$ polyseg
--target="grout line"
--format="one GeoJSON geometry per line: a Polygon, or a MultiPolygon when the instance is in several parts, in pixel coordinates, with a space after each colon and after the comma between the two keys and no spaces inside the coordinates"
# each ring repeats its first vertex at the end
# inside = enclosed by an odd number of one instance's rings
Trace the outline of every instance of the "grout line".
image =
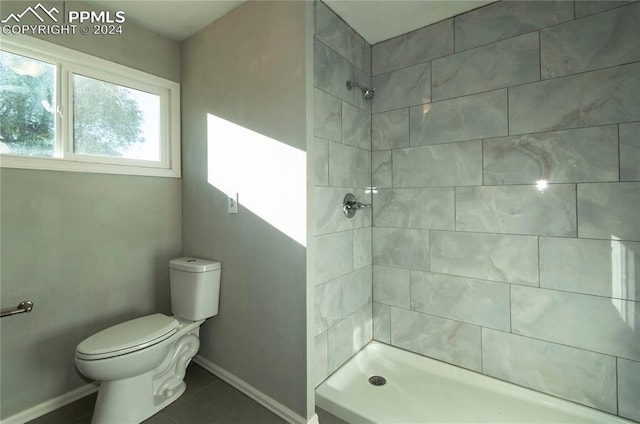
{"type": "Polygon", "coordinates": [[[510,87],[506,87],[506,114],[507,132],[507,136],[511,136],[510,121],[510,116],[509,111],[510,107],[509,100],[509,91],[510,87]]]}
{"type": "Polygon", "coordinates": [[[391,149],[390,152],[390,174],[391,172],[390,181],[390,189],[395,189],[394,182],[394,159],[393,161],[394,155],[394,150],[397,150],[395,149],[391,149]]]}
{"type": "Polygon", "coordinates": [[[513,311],[512,304],[513,300],[512,291],[512,286],[510,283],[509,288],[509,333],[514,335],[513,330],[513,311]]]}
{"type": "Polygon", "coordinates": [[[431,60],[428,62],[429,68],[429,75],[430,79],[429,84],[430,84],[429,89],[430,87],[429,100],[428,98],[429,103],[432,103],[433,101],[433,68],[432,63],[433,65],[433,60],[431,60]]]}
{"type": "MultiPolygon", "coordinates": [[[[575,239],[579,239],[581,238],[579,232],[578,233],[580,217],[579,212],[579,201],[578,192],[580,184],[581,183],[575,183],[575,195],[576,215],[576,233],[575,239]]],[[[608,240],[606,239],[599,239],[602,240],[608,240]]],[[[586,239],[588,238],[584,238],[582,239],[586,239]]]]}
{"type": "Polygon", "coordinates": [[[575,238],[579,238],[578,228],[579,230],[578,220],[579,222],[578,199],[578,183],[574,183],[575,189],[574,193],[575,199],[575,208],[576,206],[575,214],[576,218],[575,223],[575,238]]]}
{"type": "Polygon", "coordinates": [[[616,402],[616,414],[619,414],[619,409],[620,405],[618,388],[619,384],[619,372],[618,374],[619,360],[620,358],[616,357],[615,360],[615,386],[614,386],[616,402]]]}
{"type": "MultiPolygon", "coordinates": [[[[525,287],[536,289],[556,292],[573,295],[588,296],[601,299],[610,300],[614,299],[626,302],[638,303],[640,306],[640,300],[632,300],[624,298],[616,298],[608,296],[604,296],[596,294],[579,292],[550,287],[536,286],[528,284],[521,284],[505,281],[489,280],[485,278],[448,273],[444,272],[435,271],[430,268],[428,270],[411,268],[407,268],[402,266],[381,264],[373,264],[372,267],[384,268],[388,268],[421,272],[426,272],[446,276],[467,280],[475,280],[490,284],[496,284],[509,285],[510,291],[512,286],[525,287]]],[[[561,237],[567,239],[577,239],[574,237],[561,237]]],[[[447,230],[450,232],[460,233],[460,231],[447,230]]],[[[317,285],[325,284],[324,282],[317,285]]]]}
{"type": "MultiPolygon", "coordinates": [[[[501,87],[498,87],[480,91],[467,93],[450,97],[434,100],[429,103],[436,103],[473,96],[514,88],[536,84],[543,84],[550,81],[554,81],[566,78],[571,78],[577,76],[594,72],[604,71],[629,66],[640,64],[640,61],[636,60],[597,68],[584,70],[567,74],[552,77],[541,80],[528,81],[501,87]]],[[[393,110],[401,109],[402,107],[396,107],[398,108],[380,111],[377,113],[393,110]]],[[[420,106],[423,104],[415,104],[403,107],[412,107],[420,106]]],[[[579,129],[583,127],[575,127],[579,129]]]]}
{"type": "Polygon", "coordinates": [[[484,375],[484,358],[483,339],[483,335],[485,327],[481,326],[480,327],[480,360],[481,358],[480,365],[480,373],[484,375]]]}
{"type": "Polygon", "coordinates": [[[538,69],[539,73],[538,75],[539,79],[537,80],[542,81],[542,59],[541,36],[541,30],[538,30],[538,54],[539,64],[538,69]]]}
{"type": "Polygon", "coordinates": [[[458,227],[457,222],[458,224],[457,213],[457,191],[459,187],[455,186],[453,188],[453,215],[454,227],[453,231],[458,231],[458,227]]]}
{"type": "Polygon", "coordinates": [[[412,285],[413,280],[412,275],[413,272],[410,268],[409,270],[409,306],[408,310],[413,311],[412,304],[412,289],[413,283],[412,285]]]}
{"type": "MultiPolygon", "coordinates": [[[[541,267],[540,240],[540,236],[537,236],[537,267],[538,275],[537,279],[538,284],[537,287],[541,287],[541,267]]],[[[576,229],[576,233],[577,235],[577,231],[576,229]]]]}
{"type": "MultiPolygon", "coordinates": [[[[501,139],[507,137],[511,137],[533,135],[547,134],[570,131],[582,130],[603,127],[617,126],[617,123],[608,123],[604,124],[584,126],[570,127],[558,129],[545,129],[538,131],[529,131],[524,133],[500,135],[495,135],[482,138],[475,138],[451,141],[446,141],[438,143],[428,144],[412,145],[405,147],[401,147],[390,149],[386,149],[374,150],[376,151],[399,150],[405,150],[430,147],[435,146],[448,145],[483,140],[490,140],[501,139]]],[[[511,183],[509,184],[498,184],[501,185],[528,185],[524,183],[511,183]]],[[[630,121],[621,123],[622,124],[627,124],[640,123],[640,121],[630,121]]],[[[611,182],[613,181],[589,181],[589,183],[596,183],[611,182]]],[[[508,95],[507,97],[507,106],[508,104],[508,95]]]]}
{"type": "Polygon", "coordinates": [[[391,305],[387,305],[389,316],[388,324],[389,332],[389,344],[392,344],[392,329],[391,310],[391,305]]]}
{"type": "MultiPolygon", "coordinates": [[[[609,357],[615,360],[618,358],[613,354],[609,353],[605,353],[601,351],[596,351],[573,345],[566,344],[541,338],[523,334],[510,332],[493,328],[488,328],[489,330],[500,332],[508,335],[527,339],[547,343],[553,345],[565,347],[580,351],[593,353],[598,355],[603,356],[609,357]]],[[[626,359],[625,357],[621,359],[626,359]]]]}
{"type": "Polygon", "coordinates": [[[617,126],[617,136],[618,144],[617,142],[618,154],[618,182],[622,182],[621,167],[621,155],[620,134],[620,123],[618,123],[617,126]]]}
{"type": "MultiPolygon", "coordinates": [[[[485,176],[484,155],[484,147],[485,141],[483,138],[481,141],[480,139],[481,155],[481,172],[482,186],[485,186],[485,176]]],[[[508,121],[508,102],[507,104],[507,123],[508,121]]],[[[507,100],[508,98],[508,92],[507,94],[507,100]]]]}
{"type": "Polygon", "coordinates": [[[452,18],[452,32],[453,50],[453,54],[457,53],[456,38],[456,30],[455,32],[456,25],[456,21],[459,15],[457,15],[452,18]]]}
{"type": "MultiPolygon", "coordinates": [[[[433,243],[432,244],[433,239],[432,234],[432,230],[428,230],[429,243],[428,247],[429,255],[428,272],[433,272],[432,268],[433,258],[433,251],[432,247],[433,243]]],[[[454,218],[455,220],[455,215],[454,218]]]]}

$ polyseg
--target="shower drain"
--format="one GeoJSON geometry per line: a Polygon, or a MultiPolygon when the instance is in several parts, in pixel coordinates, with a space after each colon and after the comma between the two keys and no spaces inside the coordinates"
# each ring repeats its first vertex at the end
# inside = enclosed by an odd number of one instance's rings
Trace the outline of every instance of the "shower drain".
{"type": "Polygon", "coordinates": [[[384,377],[380,376],[370,376],[368,380],[370,384],[374,385],[375,386],[382,386],[386,384],[386,380],[384,377]]]}

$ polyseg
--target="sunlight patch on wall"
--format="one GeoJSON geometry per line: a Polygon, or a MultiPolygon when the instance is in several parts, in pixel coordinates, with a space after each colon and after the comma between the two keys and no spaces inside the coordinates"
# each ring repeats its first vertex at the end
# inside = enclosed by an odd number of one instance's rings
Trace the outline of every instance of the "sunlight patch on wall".
{"type": "Polygon", "coordinates": [[[635,313],[634,308],[626,306],[631,302],[626,302],[618,299],[628,299],[630,294],[635,293],[635,263],[634,252],[626,247],[619,237],[611,235],[611,267],[612,275],[611,279],[612,285],[612,303],[617,310],[620,317],[632,330],[635,330],[635,313]]]}
{"type": "Polygon", "coordinates": [[[232,198],[237,194],[240,204],[301,245],[306,247],[306,152],[208,113],[207,122],[207,134],[208,183],[232,198]]]}

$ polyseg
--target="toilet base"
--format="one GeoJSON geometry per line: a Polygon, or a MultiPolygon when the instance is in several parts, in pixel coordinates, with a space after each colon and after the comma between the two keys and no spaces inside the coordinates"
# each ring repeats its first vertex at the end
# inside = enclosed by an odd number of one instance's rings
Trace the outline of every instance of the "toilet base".
{"type": "Polygon", "coordinates": [[[137,424],[152,416],[179,398],[186,389],[186,384],[183,382],[173,390],[171,396],[159,395],[153,395],[151,388],[152,387],[153,371],[145,374],[128,379],[101,383],[91,423],[96,424],[137,424]]]}
{"type": "Polygon", "coordinates": [[[187,367],[192,359],[197,354],[200,344],[198,336],[199,328],[203,321],[184,323],[171,341],[172,345],[163,360],[153,369],[145,373],[133,377],[110,381],[101,381],[92,419],[92,424],[138,424],[155,414],[179,398],[186,389],[185,376],[187,367]]]}

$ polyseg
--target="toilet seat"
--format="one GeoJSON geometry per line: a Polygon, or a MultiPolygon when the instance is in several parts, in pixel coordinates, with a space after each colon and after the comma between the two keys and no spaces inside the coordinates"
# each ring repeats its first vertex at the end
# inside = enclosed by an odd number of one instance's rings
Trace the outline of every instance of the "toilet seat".
{"type": "Polygon", "coordinates": [[[180,322],[172,317],[157,313],[128,321],[108,328],[97,333],[86,339],[77,346],[76,357],[85,360],[98,360],[122,355],[149,347],[169,338],[176,332],[180,322]]]}

